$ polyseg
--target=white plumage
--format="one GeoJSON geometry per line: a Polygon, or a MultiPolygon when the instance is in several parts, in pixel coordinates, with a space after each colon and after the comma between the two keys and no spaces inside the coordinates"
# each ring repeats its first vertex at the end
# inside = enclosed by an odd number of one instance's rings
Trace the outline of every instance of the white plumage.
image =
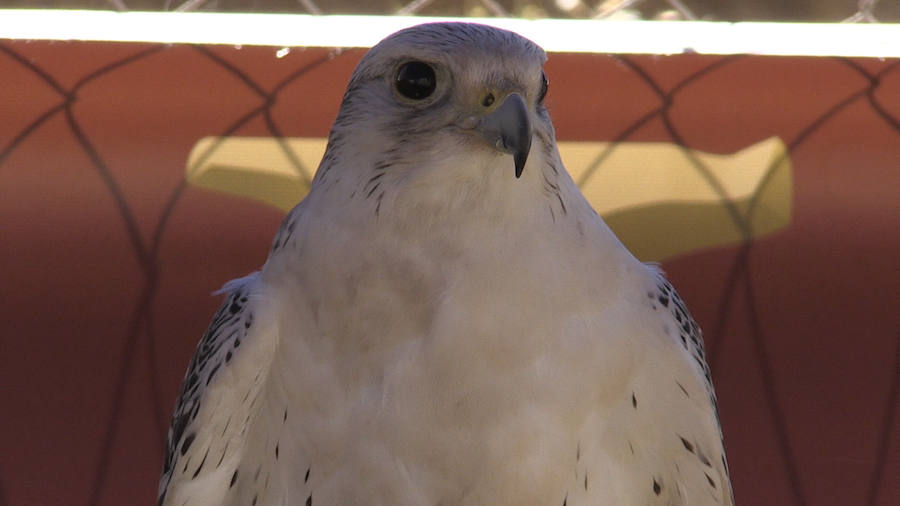
{"type": "Polygon", "coordinates": [[[589,205],[562,166],[544,101],[543,50],[511,32],[474,24],[435,23],[417,26],[390,36],[367,53],[353,75],[309,195],[285,219],[262,271],[226,284],[227,297],[193,358],[175,411],[160,489],[161,505],[527,504],[684,505],[733,504],[713,394],[699,330],[659,270],[634,259],[589,205]]]}

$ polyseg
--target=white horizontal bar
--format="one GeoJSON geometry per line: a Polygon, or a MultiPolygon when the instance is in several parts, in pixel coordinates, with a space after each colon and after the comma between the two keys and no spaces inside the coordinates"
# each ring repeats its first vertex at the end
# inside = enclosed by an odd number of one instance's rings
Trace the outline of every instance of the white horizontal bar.
{"type": "Polygon", "coordinates": [[[900,24],[833,24],[692,22],[575,20],[549,19],[532,20],[503,18],[440,18],[397,16],[370,16],[215,13],[130,12],[60,10],[0,10],[0,39],[105,41],[247,45],[283,47],[370,47],[387,35],[402,28],[425,22],[443,20],[479,22],[512,30],[533,40],[550,52],[562,52],[674,54],[689,51],[705,54],[745,54],[878,57],[900,57],[900,24]]]}

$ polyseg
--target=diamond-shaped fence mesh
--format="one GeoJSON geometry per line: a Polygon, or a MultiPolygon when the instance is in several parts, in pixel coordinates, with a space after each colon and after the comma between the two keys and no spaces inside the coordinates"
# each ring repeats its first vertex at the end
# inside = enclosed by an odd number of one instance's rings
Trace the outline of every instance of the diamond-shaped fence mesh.
{"type": "MultiPolygon", "coordinates": [[[[0,451],[0,504],[149,504],[153,499],[171,407],[189,357],[216,304],[207,294],[224,280],[260,266],[281,214],[263,206],[189,186],[185,179],[185,158],[197,139],[208,136],[325,137],[348,76],[362,51],[294,50],[286,58],[273,58],[274,49],[214,46],[0,41],[0,110],[4,111],[0,134],[0,268],[5,284],[0,401],[7,407],[0,451]]],[[[891,59],[676,55],[648,56],[552,54],[547,68],[553,86],[548,101],[561,140],[600,140],[612,143],[581,176],[586,185],[621,143],[649,141],[673,143],[717,192],[710,169],[692,150],[729,153],[773,135],[784,139],[794,168],[794,215],[788,228],[769,237],[755,238],[749,224],[755,202],[739,209],[722,200],[744,241],[669,259],[664,266],[705,328],[710,363],[716,379],[737,504],[900,504],[900,433],[897,416],[900,363],[900,270],[900,60],[891,59]]],[[[569,6],[583,18],[652,2],[507,2],[482,0],[460,3],[479,15],[559,15],[569,6]]],[[[224,2],[148,2],[112,0],[98,7],[181,10],[256,8],[224,2]]],[[[455,14],[447,1],[385,2],[378,12],[455,14]]],[[[875,3],[863,1],[843,17],[867,22],[878,18],[875,3]]],[[[687,19],[698,17],[698,8],[674,1],[653,4],[687,19]]],[[[324,2],[303,0],[283,4],[298,12],[329,12],[324,2]]],[[[216,142],[200,158],[213,156],[216,142]]]]}
{"type": "Polygon", "coordinates": [[[50,0],[43,2],[28,0],[7,0],[1,7],[14,8],[52,7],[56,8],[109,9],[121,11],[234,12],[273,12],[320,15],[325,14],[340,14],[501,17],[588,19],[633,19],[754,21],[875,22],[895,22],[900,20],[900,5],[894,2],[875,0],[825,0],[814,2],[786,2],[774,0],[745,0],[729,2],[710,0],[422,0],[403,1],[393,0],[156,0],[50,0]]]}

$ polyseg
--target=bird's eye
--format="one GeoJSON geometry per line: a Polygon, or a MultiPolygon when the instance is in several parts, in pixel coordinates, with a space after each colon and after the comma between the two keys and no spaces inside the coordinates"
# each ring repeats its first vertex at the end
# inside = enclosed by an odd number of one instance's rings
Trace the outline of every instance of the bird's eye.
{"type": "Polygon", "coordinates": [[[430,96],[436,90],[436,79],[434,70],[429,64],[419,61],[411,61],[401,65],[398,70],[395,82],[395,87],[400,94],[407,98],[415,100],[422,100],[430,96]]]}
{"type": "Polygon", "coordinates": [[[541,86],[538,97],[538,104],[542,103],[547,93],[549,84],[548,78],[544,72],[542,72],[541,82],[541,86]]]}

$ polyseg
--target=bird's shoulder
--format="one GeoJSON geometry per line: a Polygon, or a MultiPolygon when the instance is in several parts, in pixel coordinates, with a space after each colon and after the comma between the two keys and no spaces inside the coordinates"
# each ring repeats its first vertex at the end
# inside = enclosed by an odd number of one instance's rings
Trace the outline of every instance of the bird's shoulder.
{"type": "Polygon", "coordinates": [[[731,488],[718,414],[717,400],[706,355],[702,332],[681,297],[662,271],[654,265],[648,265],[650,273],[645,293],[647,308],[663,324],[656,328],[666,343],[638,374],[633,383],[628,401],[630,428],[625,431],[635,437],[628,450],[656,474],[648,482],[656,496],[669,497],[677,503],[700,504],[732,504],[731,488]],[[656,431],[661,427],[667,428],[658,434],[662,439],[655,444],[656,450],[642,455],[640,436],[656,431]]]}
{"type": "Polygon", "coordinates": [[[691,358],[694,368],[703,378],[707,389],[714,405],[715,399],[710,369],[706,359],[706,354],[702,330],[692,316],[685,303],[672,284],[660,269],[651,265],[654,286],[646,292],[653,311],[660,311],[663,319],[667,323],[666,330],[670,336],[676,336],[682,348],[691,358]]]}
{"type": "Polygon", "coordinates": [[[258,406],[256,400],[265,377],[267,349],[274,348],[276,340],[272,326],[261,324],[257,315],[259,306],[265,302],[259,298],[260,274],[254,274],[228,282],[218,293],[227,293],[224,301],[199,343],[191,360],[177,400],[168,434],[163,471],[159,486],[158,504],[191,504],[220,504],[237,479],[236,463],[240,458],[248,424],[258,406]]]}

